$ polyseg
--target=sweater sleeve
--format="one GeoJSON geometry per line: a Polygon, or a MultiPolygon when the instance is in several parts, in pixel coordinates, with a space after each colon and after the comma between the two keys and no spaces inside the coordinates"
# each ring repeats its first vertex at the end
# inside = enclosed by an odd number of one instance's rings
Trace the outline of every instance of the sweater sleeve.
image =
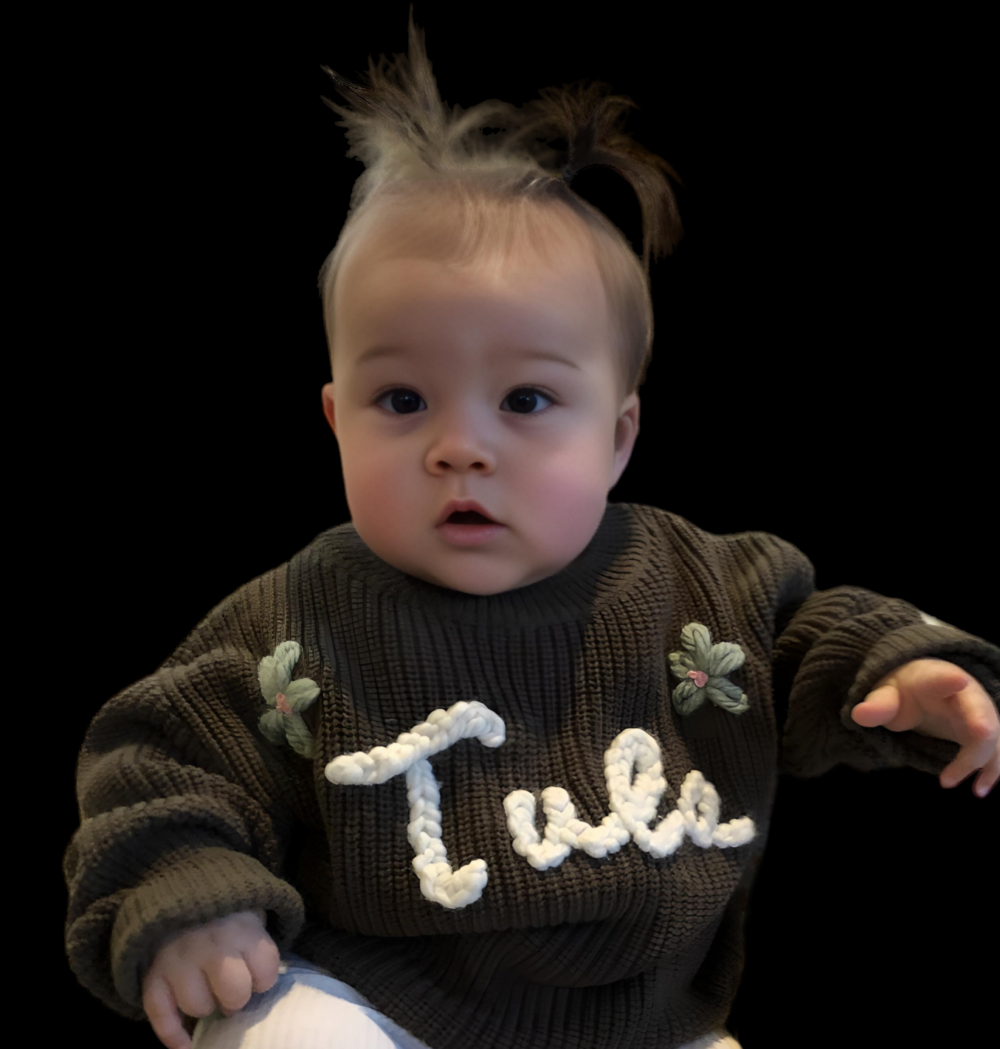
{"type": "Polygon", "coordinates": [[[303,898],[281,875],[292,821],[306,763],[288,748],[267,747],[256,729],[264,705],[258,682],[258,659],[268,651],[261,643],[248,587],[241,589],[214,608],[157,671],[118,692],[99,709],[89,725],[76,765],[76,788],[80,820],[62,859],[69,896],[64,940],[70,967],[81,984],[110,1008],[129,1019],[146,1020],[141,1000],[142,980],[164,938],[179,929],[247,909],[265,909],[269,932],[281,951],[289,949],[305,921],[303,898]]]}
{"type": "Polygon", "coordinates": [[[773,595],[774,637],[772,676],[776,714],[780,732],[779,771],[800,778],[813,778],[842,763],[861,771],[909,766],[938,776],[962,749],[957,742],[925,736],[915,731],[895,732],[881,726],[869,728],[854,723],[850,714],[885,674],[911,660],[932,657],[950,661],[974,676],[1000,708],[1000,646],[932,617],[903,599],[884,596],[861,587],[846,585],[815,591],[813,566],[801,551],[785,540],[769,535],[771,569],[776,573],[773,595]]]}

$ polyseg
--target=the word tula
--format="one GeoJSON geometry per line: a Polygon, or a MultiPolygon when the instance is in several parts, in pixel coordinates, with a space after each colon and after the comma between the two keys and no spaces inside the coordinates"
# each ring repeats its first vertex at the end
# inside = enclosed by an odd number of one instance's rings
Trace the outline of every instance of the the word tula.
{"type": "MultiPolygon", "coordinates": [[[[753,820],[744,816],[719,825],[720,798],[713,785],[694,769],[684,778],[677,806],[652,829],[647,825],[654,817],[666,785],[657,740],[638,727],[621,731],[605,754],[605,773],[611,811],[596,828],[579,819],[566,790],[552,785],[540,793],[547,824],[541,837],[535,827],[536,803],[533,793],[518,789],[503,799],[514,850],[540,871],[560,865],[575,847],[599,859],[617,851],[630,839],[656,859],[675,853],[686,835],[700,847],[734,847],[751,841],[757,833],[753,820]]],[[[332,759],[325,767],[326,779],[335,784],[380,785],[405,771],[410,807],[408,838],[415,852],[413,863],[424,897],[449,909],[462,908],[479,899],[488,880],[486,861],[476,858],[453,872],[441,834],[440,790],[428,758],[467,738],[477,738],[484,746],[499,747],[507,738],[503,719],[483,704],[473,700],[433,711],[427,719],[389,745],[332,759]]]]}

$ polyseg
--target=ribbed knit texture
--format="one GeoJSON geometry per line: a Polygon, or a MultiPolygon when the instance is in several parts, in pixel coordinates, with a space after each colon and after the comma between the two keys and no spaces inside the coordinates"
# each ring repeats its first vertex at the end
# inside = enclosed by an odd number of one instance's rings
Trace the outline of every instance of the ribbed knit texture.
{"type": "Polygon", "coordinates": [[[849,713],[885,672],[912,659],[935,655],[964,667],[1000,705],[1000,647],[922,613],[910,603],[850,585],[815,591],[813,565],[794,545],[765,532],[712,535],[670,511],[636,504],[609,504],[599,530],[582,555],[556,576],[494,597],[468,595],[419,580],[384,563],[364,544],[350,522],[325,531],[288,562],[249,582],[212,609],[161,667],[106,701],[87,728],[75,779],[82,823],[65,851],[67,959],[80,984],[124,1017],[144,1021],[140,983],[164,937],[179,928],[255,907],[265,908],[275,942],[325,967],[434,1049],[672,1049],[725,1024],[742,975],[744,906],[767,837],[778,772],[811,778],[842,762],[858,769],[909,766],[937,775],[960,750],[953,742],[855,725],[849,713]],[[265,713],[279,729],[296,718],[316,748],[311,759],[261,733],[265,713]],[[482,859],[479,888],[436,866],[443,844],[452,872],[482,859]],[[343,776],[379,773],[384,782],[345,782],[343,776]],[[446,905],[448,884],[468,903],[446,905]]]}

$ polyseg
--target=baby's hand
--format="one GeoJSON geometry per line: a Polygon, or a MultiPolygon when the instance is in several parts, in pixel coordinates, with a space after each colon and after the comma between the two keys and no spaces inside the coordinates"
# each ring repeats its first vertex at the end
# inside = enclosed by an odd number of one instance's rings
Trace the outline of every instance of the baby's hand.
{"type": "Polygon", "coordinates": [[[174,933],[163,942],[143,980],[143,1007],[156,1035],[167,1049],[191,1049],[191,1039],[183,1024],[181,1012],[192,1017],[206,1017],[218,1009],[228,1016],[244,1007],[252,994],[270,989],[277,980],[280,956],[277,946],[266,931],[264,910],[257,909],[234,913],[206,924],[199,924],[174,933]]]}
{"type": "Polygon", "coordinates": [[[910,661],[886,674],[873,687],[863,702],[854,707],[851,716],[856,723],[865,727],[883,726],[891,731],[913,730],[921,734],[958,742],[962,749],[940,775],[941,786],[948,788],[958,785],[971,773],[981,769],[975,792],[982,798],[989,793],[1000,778],[1000,722],[995,703],[977,680],[959,666],[939,658],[925,658],[910,661]]]}

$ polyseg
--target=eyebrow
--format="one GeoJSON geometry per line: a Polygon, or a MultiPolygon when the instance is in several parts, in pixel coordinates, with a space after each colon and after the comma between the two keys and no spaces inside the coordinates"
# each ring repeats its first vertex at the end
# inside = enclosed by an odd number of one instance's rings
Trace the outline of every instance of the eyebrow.
{"type": "MultiPolygon", "coordinates": [[[[580,370],[580,366],[577,362],[553,352],[537,349],[526,348],[511,351],[518,356],[552,361],[580,370]]],[[[411,351],[399,346],[377,346],[367,350],[361,354],[356,363],[358,367],[367,362],[379,358],[391,356],[404,356],[411,351]]]]}

